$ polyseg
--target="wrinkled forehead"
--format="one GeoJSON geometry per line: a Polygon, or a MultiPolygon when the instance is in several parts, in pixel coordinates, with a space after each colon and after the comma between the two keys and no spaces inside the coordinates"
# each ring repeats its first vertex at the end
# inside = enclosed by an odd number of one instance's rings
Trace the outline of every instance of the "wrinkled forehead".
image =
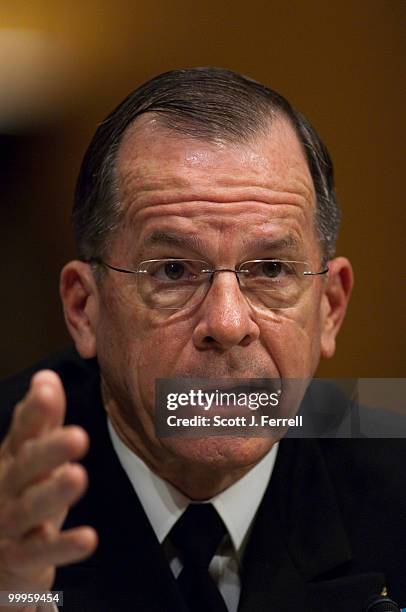
{"type": "Polygon", "coordinates": [[[262,233],[279,239],[293,236],[298,243],[314,239],[315,193],[306,158],[295,132],[287,120],[277,117],[254,138],[245,142],[229,142],[219,139],[208,142],[180,134],[164,126],[154,114],[139,117],[124,136],[117,158],[118,185],[120,204],[123,208],[126,229],[131,237],[131,242],[144,242],[151,233],[163,230],[170,233],[175,229],[184,234],[198,234],[201,239],[225,239],[224,243],[238,242],[248,234],[257,241],[262,233]]]}
{"type": "Polygon", "coordinates": [[[170,197],[170,190],[185,196],[217,190],[217,194],[222,197],[222,189],[229,188],[231,201],[233,190],[248,191],[256,188],[295,194],[306,199],[309,205],[315,207],[315,192],[313,182],[302,146],[293,128],[287,119],[276,115],[256,136],[245,142],[226,142],[220,138],[209,142],[189,137],[164,126],[156,114],[148,113],[138,118],[125,133],[117,157],[117,169],[120,199],[124,205],[131,205],[138,201],[143,205],[145,197],[170,197]]]}

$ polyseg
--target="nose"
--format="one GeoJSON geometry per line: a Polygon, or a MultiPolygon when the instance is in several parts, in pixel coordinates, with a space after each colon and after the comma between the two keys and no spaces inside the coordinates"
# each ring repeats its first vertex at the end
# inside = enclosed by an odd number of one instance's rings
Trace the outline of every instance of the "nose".
{"type": "Polygon", "coordinates": [[[221,351],[226,351],[236,346],[247,346],[259,338],[259,327],[252,317],[252,310],[242,293],[240,289],[236,274],[231,270],[224,270],[213,275],[212,283],[208,292],[198,311],[199,319],[193,333],[193,340],[196,347],[201,350],[214,349],[221,351]]]}

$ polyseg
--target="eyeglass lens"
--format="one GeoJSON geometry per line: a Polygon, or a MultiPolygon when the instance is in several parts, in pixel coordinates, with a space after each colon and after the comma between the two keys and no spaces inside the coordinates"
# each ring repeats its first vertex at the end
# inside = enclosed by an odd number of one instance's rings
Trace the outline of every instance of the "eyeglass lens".
{"type": "MultiPolygon", "coordinates": [[[[207,263],[199,260],[169,259],[165,260],[142,262],[139,267],[137,278],[137,290],[142,301],[150,308],[174,310],[192,306],[202,301],[210,288],[214,276],[226,272],[234,272],[230,270],[211,270],[207,263]]],[[[256,260],[242,263],[235,272],[238,278],[240,287],[246,298],[253,306],[269,308],[287,308],[293,306],[311,281],[311,277],[304,274],[310,267],[304,262],[272,260],[256,260]]]]}

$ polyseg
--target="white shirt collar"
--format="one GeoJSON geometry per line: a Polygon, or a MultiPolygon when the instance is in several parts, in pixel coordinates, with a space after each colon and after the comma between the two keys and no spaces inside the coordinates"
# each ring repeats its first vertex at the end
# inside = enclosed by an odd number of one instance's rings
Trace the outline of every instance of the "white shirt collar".
{"type": "MultiPolygon", "coordinates": [[[[134,452],[129,449],[119,437],[108,418],[108,427],[112,443],[120,462],[135,490],[160,543],[165,539],[173,526],[192,501],[169,483],[154,473],[134,452]]],[[[276,459],[278,444],[274,444],[269,453],[240,479],[228,488],[209,500],[213,504],[226,526],[235,550],[239,552],[259,506],[271,476],[276,459]]]]}

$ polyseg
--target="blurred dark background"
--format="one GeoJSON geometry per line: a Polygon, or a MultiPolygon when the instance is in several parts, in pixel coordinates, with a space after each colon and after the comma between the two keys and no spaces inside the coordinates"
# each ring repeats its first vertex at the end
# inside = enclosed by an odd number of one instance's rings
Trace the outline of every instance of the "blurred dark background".
{"type": "Polygon", "coordinates": [[[405,238],[406,220],[404,196],[405,88],[405,3],[401,0],[371,0],[367,2],[311,0],[280,3],[272,0],[232,1],[141,0],[89,1],[82,3],[14,0],[0,4],[0,166],[1,197],[1,340],[0,375],[4,377],[68,343],[58,296],[58,275],[62,264],[74,256],[70,212],[75,179],[83,153],[98,122],[132,89],[152,75],[174,68],[212,64],[240,71],[280,91],[313,122],[328,146],[336,165],[336,181],[344,218],[338,252],[351,258],[356,273],[356,287],[334,359],[320,365],[319,376],[353,377],[405,377],[405,238]]]}

